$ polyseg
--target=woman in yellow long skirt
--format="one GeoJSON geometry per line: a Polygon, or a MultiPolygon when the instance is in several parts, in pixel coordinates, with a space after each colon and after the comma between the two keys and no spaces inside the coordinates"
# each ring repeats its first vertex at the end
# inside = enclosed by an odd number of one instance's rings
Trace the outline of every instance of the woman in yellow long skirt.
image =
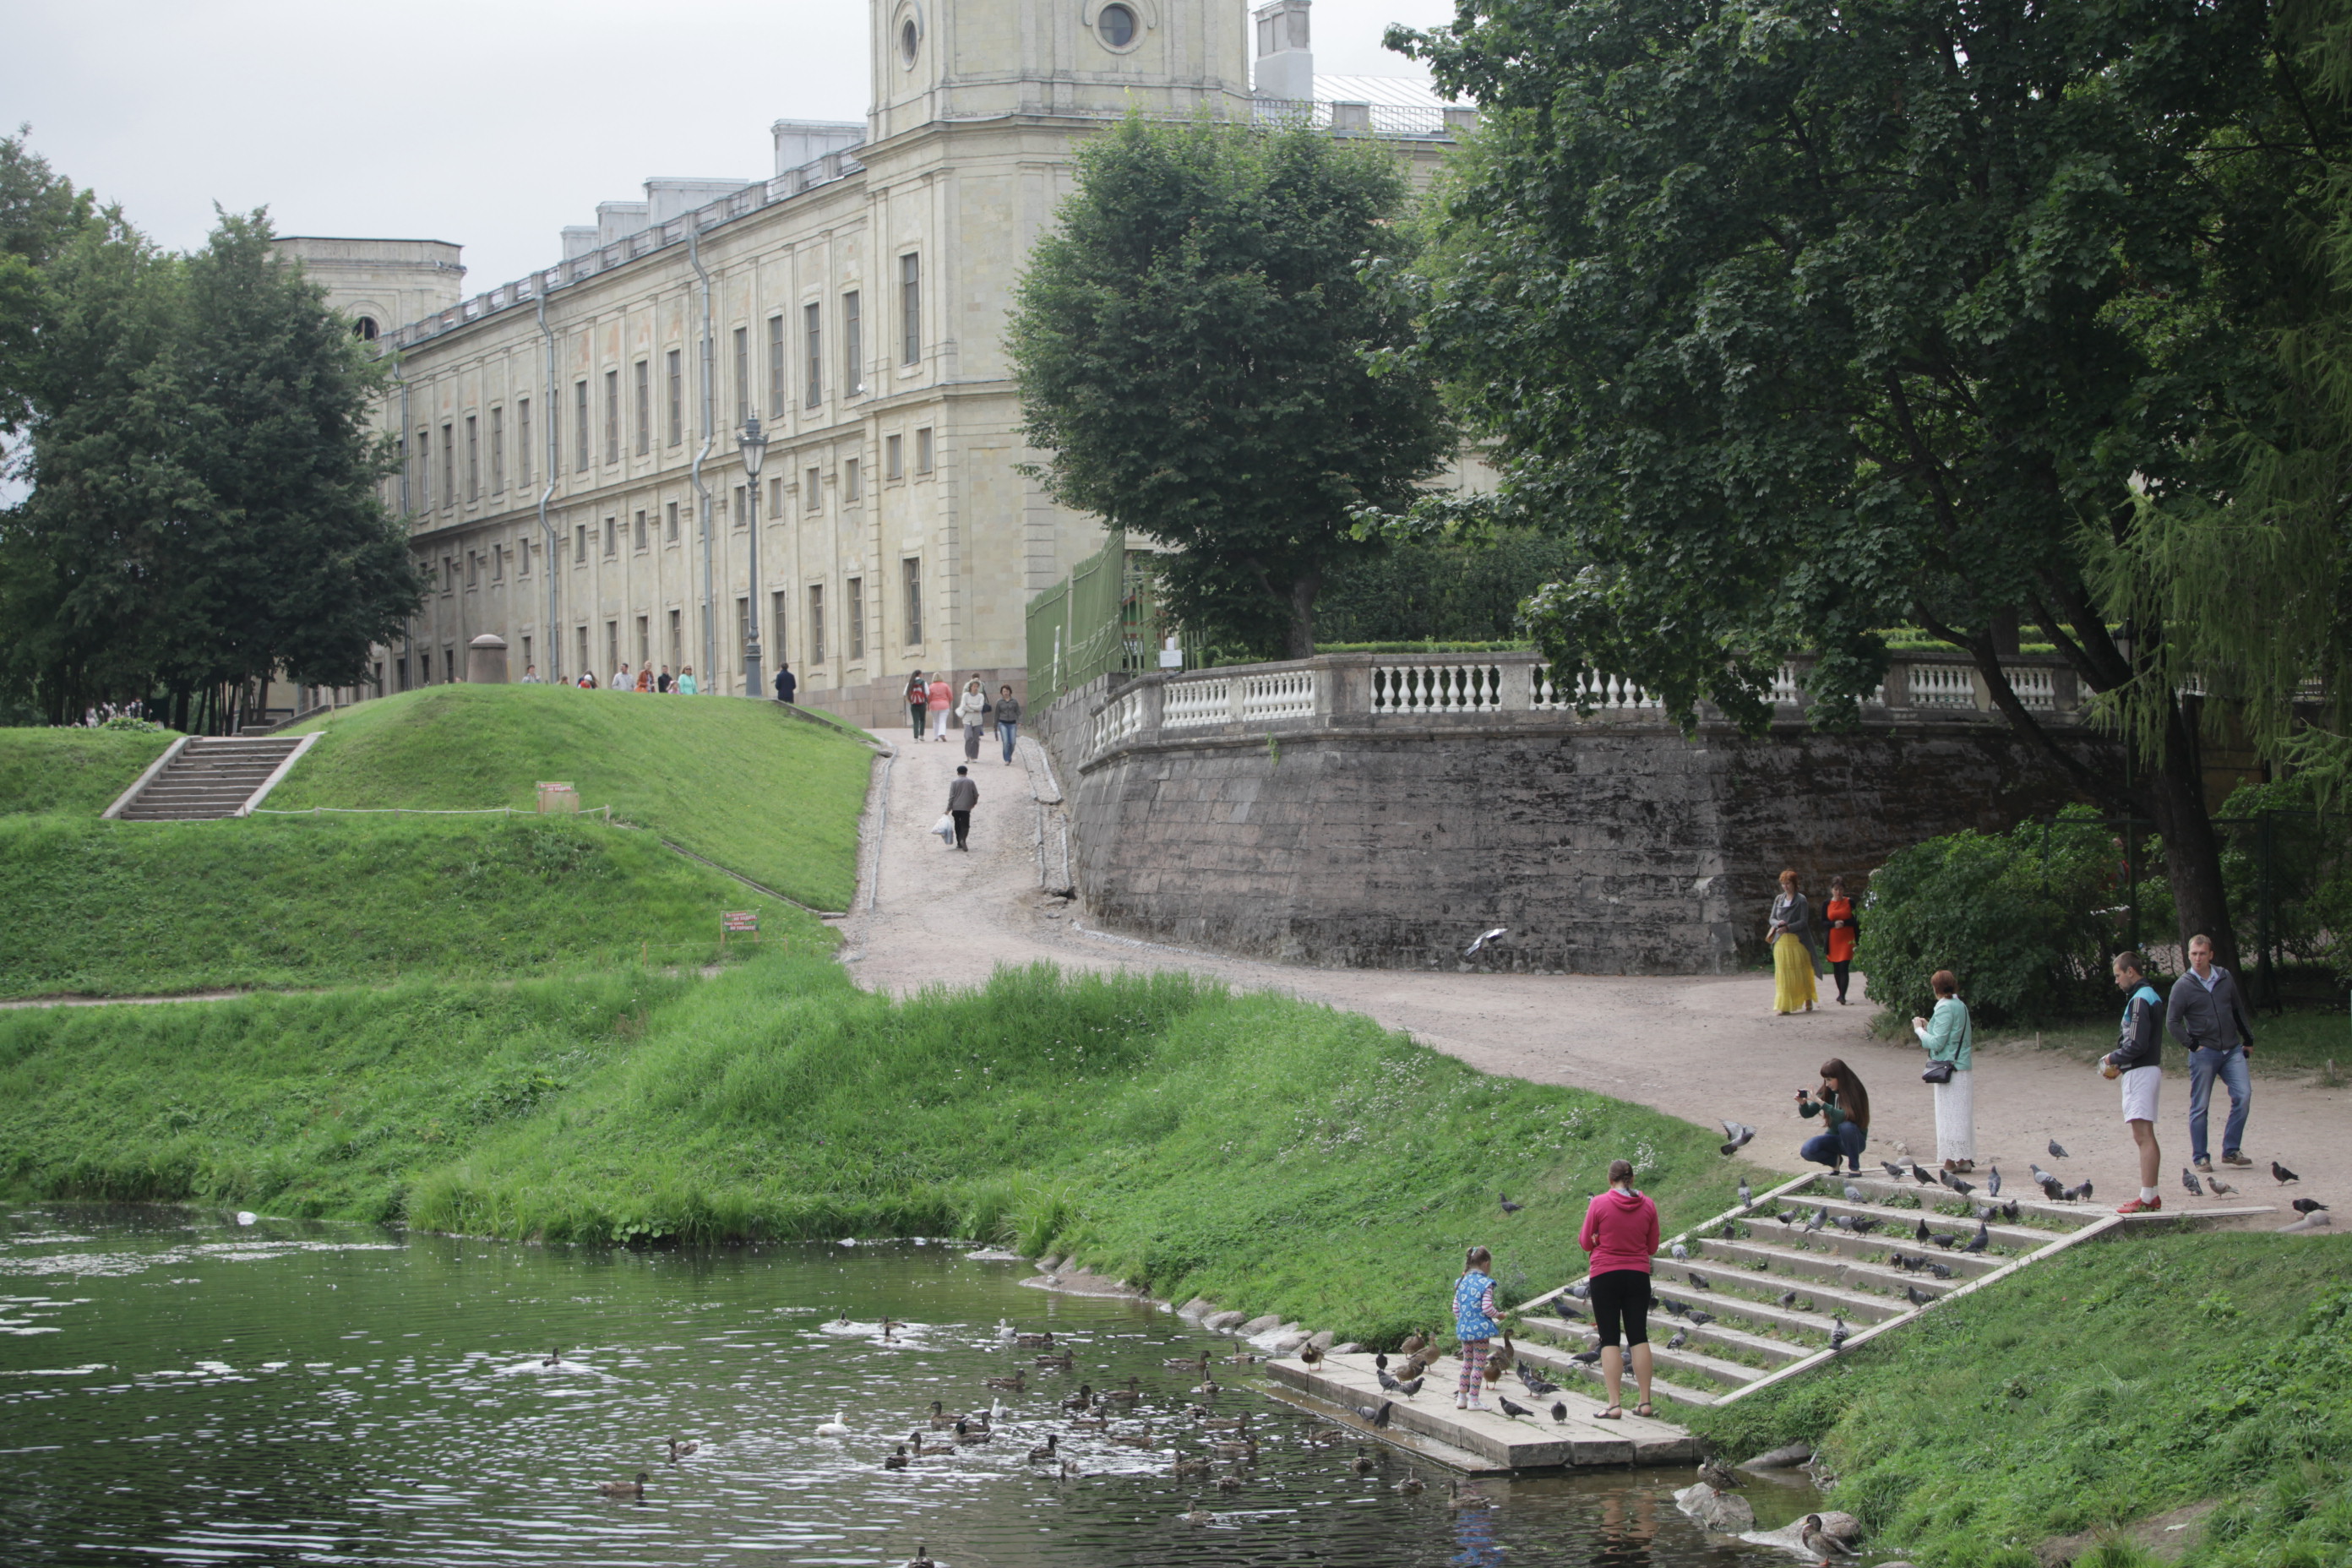
{"type": "Polygon", "coordinates": [[[1792,869],[1785,869],[1780,876],[1780,892],[1771,905],[1767,938],[1773,953],[1776,981],[1774,1011],[1780,1015],[1812,1010],[1817,998],[1816,975],[1809,901],[1798,889],[1798,874],[1792,869]]]}

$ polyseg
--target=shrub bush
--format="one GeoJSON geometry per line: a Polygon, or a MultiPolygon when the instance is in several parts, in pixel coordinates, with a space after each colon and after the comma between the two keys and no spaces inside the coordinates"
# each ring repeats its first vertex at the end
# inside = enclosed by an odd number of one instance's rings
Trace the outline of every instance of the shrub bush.
{"type": "MultiPolygon", "coordinates": [[[[2005,836],[1964,832],[1923,842],[1899,852],[1871,878],[1857,960],[1875,997],[1898,1019],[1932,1011],[1929,978],[1937,969],[1951,968],[1978,1024],[2031,1023],[2097,1011],[2110,997],[2109,960],[2125,942],[2125,894],[2118,837],[2087,807],[2074,807],[2052,823],[2026,823],[2005,836]]],[[[2168,887],[2161,878],[2142,877],[2138,889],[2142,933],[2170,933],[2174,925],[2168,887]]]]}

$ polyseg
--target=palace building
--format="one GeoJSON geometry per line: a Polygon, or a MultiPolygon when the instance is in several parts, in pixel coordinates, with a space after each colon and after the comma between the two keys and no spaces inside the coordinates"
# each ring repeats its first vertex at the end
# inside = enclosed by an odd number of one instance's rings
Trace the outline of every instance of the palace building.
{"type": "Polygon", "coordinates": [[[457,247],[436,240],[282,239],[395,367],[381,414],[404,460],[387,489],[432,587],[403,639],[381,652],[381,690],[465,678],[468,643],[487,632],[505,639],[509,677],[609,679],[619,666],[693,668],[702,689],[738,692],[789,659],[803,700],[869,724],[904,716],[898,697],[911,668],[1024,687],[1024,606],[1101,544],[1099,521],[1057,506],[1029,476],[1004,330],[1016,279],[1071,183],[1074,143],[1127,113],[1243,120],[1307,114],[1336,134],[1381,136],[1425,174],[1468,118],[1408,79],[1314,77],[1305,0],[1246,7],[1243,0],[871,0],[871,110],[864,122],[777,121],[768,179],[646,179],[641,198],[600,205],[594,225],[563,230],[560,262],[529,277],[461,299],[457,247]],[[765,444],[753,476],[740,437],[754,419],[765,444]]]}

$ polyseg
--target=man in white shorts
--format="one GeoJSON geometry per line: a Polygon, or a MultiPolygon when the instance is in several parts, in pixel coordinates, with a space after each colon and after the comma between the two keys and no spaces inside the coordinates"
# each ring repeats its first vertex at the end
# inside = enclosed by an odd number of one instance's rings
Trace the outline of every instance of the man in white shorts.
{"type": "Polygon", "coordinates": [[[2127,997],[2120,1026],[2118,1047],[2100,1059],[2103,1075],[2119,1079],[2123,1115],[2137,1147],[2140,1168],[2140,1188],[2137,1197],[2120,1205],[2117,1212],[2127,1215],[2161,1210],[2161,1200],[2156,1186],[2162,1160],[2155,1132],[2161,1083],[2160,1058],[2167,1010],[2162,997],[2144,980],[2144,963],[2136,951],[2117,954],[2113,964],[2116,984],[2127,997]]]}

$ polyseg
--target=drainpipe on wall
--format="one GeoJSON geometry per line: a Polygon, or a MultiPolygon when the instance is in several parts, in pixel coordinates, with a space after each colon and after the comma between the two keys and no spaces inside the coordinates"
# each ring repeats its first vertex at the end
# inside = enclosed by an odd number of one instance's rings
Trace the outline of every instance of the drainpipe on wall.
{"type": "Polygon", "coordinates": [[[548,445],[544,488],[538,500],[538,517],[547,543],[543,566],[547,576],[548,616],[543,652],[550,661],[549,683],[559,683],[562,677],[562,629],[559,624],[559,546],[547,510],[555,488],[560,455],[560,441],[552,414],[556,405],[557,360],[555,340],[546,320],[544,281],[537,290],[537,322],[544,339],[546,356],[546,383],[541,404],[541,423],[547,432],[548,445]]]}
{"type": "Polygon", "coordinates": [[[713,351],[711,331],[709,276],[698,258],[698,233],[692,216],[688,220],[689,261],[700,279],[702,325],[701,355],[702,444],[692,460],[689,478],[698,495],[698,515],[702,538],[704,587],[702,609],[706,668],[698,686],[698,692],[715,692],[716,670],[712,556],[714,542],[711,512],[711,492],[701,478],[702,465],[713,448],[714,429],[713,351]]]}
{"type": "MultiPolygon", "coordinates": [[[[396,346],[394,350],[393,375],[400,394],[400,432],[398,447],[403,458],[399,479],[399,501],[402,522],[414,531],[410,493],[410,474],[412,455],[406,445],[406,437],[410,427],[410,387],[405,378],[400,351],[396,346]]],[[[414,655],[414,615],[404,615],[402,656],[404,659],[414,655]]]]}

